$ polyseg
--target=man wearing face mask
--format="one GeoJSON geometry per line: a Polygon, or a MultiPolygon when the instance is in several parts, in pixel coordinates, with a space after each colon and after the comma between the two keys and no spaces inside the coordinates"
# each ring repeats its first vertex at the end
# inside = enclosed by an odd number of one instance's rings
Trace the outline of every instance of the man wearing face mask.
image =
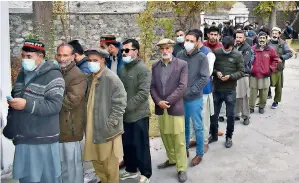
{"type": "Polygon", "coordinates": [[[176,56],[180,51],[184,49],[184,43],[185,33],[181,30],[177,30],[175,31],[176,37],[176,44],[174,45],[174,49],[172,54],[176,57],[176,56]]]}
{"type": "Polygon", "coordinates": [[[91,73],[88,68],[88,60],[87,56],[85,56],[83,48],[79,42],[78,40],[73,40],[68,43],[69,44],[73,47],[74,51],[73,51],[75,56],[74,61],[76,62],[76,66],[86,75],[90,74],[91,73]]]}
{"type": "Polygon", "coordinates": [[[52,62],[45,61],[45,47],[42,42],[35,40],[26,40],[22,49],[22,68],[17,78],[12,90],[12,96],[8,97],[9,110],[8,111],[7,124],[3,131],[4,136],[12,140],[15,146],[15,150],[13,168],[13,178],[18,179],[20,183],[29,183],[33,182],[40,183],[61,183],[61,171],[59,147],[59,113],[62,107],[65,84],[63,77],[59,68],[52,62]]]}
{"type": "Polygon", "coordinates": [[[213,82],[214,86],[213,99],[214,97],[214,105],[215,113],[212,117],[211,126],[211,135],[209,141],[210,144],[219,140],[217,135],[218,131],[218,119],[221,107],[223,102],[225,102],[226,106],[227,125],[226,134],[226,138],[225,147],[229,149],[232,145],[232,136],[234,131],[235,115],[236,94],[236,90],[237,80],[244,76],[244,62],[242,54],[237,51],[234,47],[234,40],[232,36],[227,36],[222,39],[223,48],[219,48],[213,51],[216,57],[213,74],[214,76],[213,82]]]}
{"type": "MultiPolygon", "coordinates": [[[[204,46],[202,41],[203,35],[202,31],[197,29],[193,29],[192,31],[197,31],[199,35],[198,45],[197,46],[199,50],[207,56],[209,64],[209,68],[210,80],[208,84],[204,87],[203,92],[203,104],[202,117],[204,132],[204,153],[205,153],[209,150],[208,142],[210,126],[210,119],[211,117],[214,113],[214,109],[212,91],[213,86],[212,85],[212,76],[213,68],[215,60],[215,56],[214,54],[208,47],[204,46]]],[[[194,132],[193,128],[191,128],[191,139],[189,145],[190,148],[196,146],[196,144],[194,132]]]]}
{"type": "Polygon", "coordinates": [[[235,116],[235,120],[238,121],[240,120],[240,114],[242,114],[242,118],[244,119],[243,123],[244,125],[248,125],[250,123],[249,119],[250,114],[249,109],[249,93],[250,95],[249,86],[249,77],[251,73],[251,68],[254,57],[254,54],[250,46],[246,41],[245,31],[240,30],[236,32],[235,48],[243,55],[244,63],[245,75],[237,81],[236,93],[236,97],[235,116]]]}
{"type": "Polygon", "coordinates": [[[66,85],[65,94],[62,108],[60,112],[60,150],[62,173],[62,183],[83,183],[83,167],[81,146],[80,142],[83,138],[84,114],[85,97],[85,93],[87,88],[87,82],[85,76],[76,65],[74,61],[75,54],[73,54],[73,46],[64,43],[58,46],[56,58],[61,68],[62,72],[66,85]]]}
{"type": "Polygon", "coordinates": [[[115,36],[111,35],[105,35],[100,38],[100,46],[102,49],[106,49],[109,52],[110,56],[106,58],[107,66],[110,69],[115,73],[118,75],[119,75],[120,68],[121,68],[124,63],[123,63],[121,50],[122,46],[120,42],[116,41],[116,40],[115,36]]]}
{"type": "Polygon", "coordinates": [[[120,70],[120,78],[123,83],[127,93],[127,105],[124,116],[124,132],[123,136],[124,162],[126,166],[125,172],[121,174],[120,179],[124,180],[137,177],[138,175],[137,168],[141,174],[139,183],[149,183],[152,172],[151,159],[149,141],[149,118],[150,114],[149,105],[149,98],[151,79],[151,73],[148,67],[138,58],[140,46],[138,41],[134,39],[127,39],[123,44],[123,48],[122,50],[124,66],[120,70]]]}
{"type": "Polygon", "coordinates": [[[86,51],[86,55],[88,56],[88,65],[89,69],[93,74],[88,77],[88,82],[86,114],[86,132],[84,154],[84,161],[92,161],[97,176],[101,179],[101,183],[119,183],[119,159],[123,156],[122,139],[121,135],[124,133],[123,126],[123,116],[127,103],[126,92],[122,82],[116,74],[106,67],[106,62],[105,58],[109,56],[109,54],[106,50],[100,49],[91,49],[86,51]]]}
{"type": "MultiPolygon", "coordinates": [[[[213,26],[209,28],[208,33],[208,40],[203,43],[203,45],[211,49],[212,51],[218,48],[224,47],[223,46],[221,42],[219,42],[219,32],[220,34],[219,28],[213,26]]],[[[225,108],[225,104],[224,103],[220,114],[219,121],[222,122],[224,121],[225,108]]],[[[223,132],[219,131],[218,132],[218,136],[222,136],[223,134],[223,132]]]]}
{"type": "MultiPolygon", "coordinates": [[[[274,101],[272,105],[272,109],[276,109],[278,107],[278,103],[281,102],[281,98],[283,85],[283,70],[285,66],[285,62],[286,60],[291,58],[293,55],[292,51],[290,50],[288,44],[280,38],[281,34],[281,29],[277,27],[273,27],[272,30],[272,36],[270,41],[269,44],[271,46],[275,49],[278,54],[278,55],[282,62],[279,62],[277,69],[277,71],[272,73],[271,78],[271,86],[275,87],[275,94],[274,101]]],[[[271,91],[271,87],[269,87],[268,98],[268,99],[272,98],[271,91]]]]}
{"type": "Polygon", "coordinates": [[[203,88],[208,84],[209,80],[209,65],[208,61],[207,56],[200,51],[197,46],[200,35],[197,31],[189,31],[186,36],[184,45],[185,49],[180,52],[177,57],[188,62],[188,84],[184,94],[185,121],[185,134],[186,142],[187,156],[189,156],[189,151],[190,131],[190,120],[192,120],[193,124],[194,131],[196,136],[196,156],[192,160],[191,166],[197,166],[201,161],[203,157],[204,153],[204,133],[202,121],[203,95],[203,88]]]}
{"type": "Polygon", "coordinates": [[[188,179],[186,174],[187,166],[186,145],[185,140],[185,129],[183,97],[184,91],[187,87],[188,71],[188,66],[186,62],[173,56],[172,57],[173,46],[175,42],[169,39],[163,39],[158,42],[157,46],[159,47],[162,59],[154,64],[153,63],[152,70],[151,95],[155,105],[155,114],[158,115],[158,119],[161,137],[167,154],[168,160],[158,165],[158,169],[163,169],[168,167],[175,166],[178,173],[178,178],[179,182],[184,182],[188,179]]]}
{"type": "Polygon", "coordinates": [[[267,44],[267,34],[264,32],[260,32],[258,36],[258,41],[259,41],[258,45],[253,46],[252,49],[254,52],[255,57],[253,62],[250,80],[250,99],[249,103],[250,109],[250,113],[254,112],[255,103],[257,98],[257,93],[259,92],[260,101],[259,102],[259,113],[262,114],[264,113],[264,108],[266,104],[268,91],[270,84],[270,77],[272,73],[276,71],[277,65],[279,61],[279,58],[276,52],[276,50],[267,44]]]}

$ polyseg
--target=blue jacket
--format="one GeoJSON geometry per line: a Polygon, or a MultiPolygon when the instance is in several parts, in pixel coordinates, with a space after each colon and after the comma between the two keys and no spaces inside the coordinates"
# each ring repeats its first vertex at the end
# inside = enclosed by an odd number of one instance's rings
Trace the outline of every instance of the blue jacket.
{"type": "Polygon", "coordinates": [[[80,62],[76,63],[76,66],[85,74],[83,75],[87,75],[91,73],[88,67],[88,58],[86,57],[84,57],[80,62]]]}
{"type": "MultiPolygon", "coordinates": [[[[210,94],[212,91],[213,86],[212,83],[212,76],[210,76],[210,80],[208,84],[204,87],[203,92],[203,94],[210,94]]],[[[203,46],[200,48],[200,51],[204,53],[206,55],[210,52],[212,51],[208,48],[209,47],[203,46]]]]}
{"type": "MultiPolygon", "coordinates": [[[[122,58],[122,52],[121,54],[122,44],[120,44],[119,51],[117,55],[117,59],[118,63],[117,68],[117,75],[119,75],[120,68],[124,65],[122,58]]],[[[110,70],[111,68],[111,63],[112,61],[109,56],[107,59],[106,57],[107,66],[110,70]]]]}

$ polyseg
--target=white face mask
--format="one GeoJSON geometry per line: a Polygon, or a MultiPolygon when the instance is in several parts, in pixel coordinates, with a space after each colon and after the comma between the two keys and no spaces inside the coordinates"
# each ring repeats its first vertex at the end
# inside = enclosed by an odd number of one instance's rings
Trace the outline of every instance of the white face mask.
{"type": "Polygon", "coordinates": [[[25,71],[29,71],[30,72],[34,70],[37,66],[36,65],[35,60],[31,59],[22,59],[22,67],[23,67],[25,71]]]}
{"type": "Polygon", "coordinates": [[[162,53],[161,55],[162,59],[170,59],[171,58],[171,54],[164,54],[162,53]]]}
{"type": "Polygon", "coordinates": [[[187,52],[190,52],[193,48],[194,50],[195,44],[190,42],[186,42],[185,41],[184,46],[187,52]]]}
{"type": "Polygon", "coordinates": [[[101,68],[101,64],[98,62],[88,62],[88,67],[90,71],[90,72],[95,73],[97,73],[101,68]]]}
{"type": "Polygon", "coordinates": [[[184,41],[184,36],[180,36],[176,38],[176,42],[181,43],[185,42],[184,41]]]}
{"type": "Polygon", "coordinates": [[[126,56],[128,57],[124,57],[122,58],[123,62],[127,64],[133,61],[134,59],[130,56],[126,56]]]}

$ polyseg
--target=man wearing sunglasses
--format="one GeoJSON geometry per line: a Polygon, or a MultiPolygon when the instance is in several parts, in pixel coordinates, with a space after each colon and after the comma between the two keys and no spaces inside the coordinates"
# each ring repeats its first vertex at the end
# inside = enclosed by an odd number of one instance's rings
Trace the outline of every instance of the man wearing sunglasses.
{"type": "Polygon", "coordinates": [[[149,183],[152,174],[151,159],[149,141],[149,118],[150,114],[149,105],[149,96],[151,80],[151,73],[148,67],[144,63],[144,62],[138,59],[139,49],[140,47],[138,41],[134,39],[129,39],[122,43],[124,45],[122,50],[124,66],[120,70],[120,74],[119,76],[124,85],[127,95],[127,105],[124,116],[124,133],[122,138],[123,142],[124,156],[124,162],[126,166],[125,172],[119,176],[122,181],[131,178],[137,178],[138,176],[137,167],[141,174],[139,183],[149,183]]]}
{"type": "Polygon", "coordinates": [[[109,52],[110,56],[106,58],[107,66],[110,69],[115,73],[118,75],[119,75],[119,71],[122,65],[123,65],[121,49],[122,46],[120,42],[116,41],[116,40],[115,36],[111,35],[105,35],[100,38],[100,46],[101,48],[106,50],[109,52]]]}

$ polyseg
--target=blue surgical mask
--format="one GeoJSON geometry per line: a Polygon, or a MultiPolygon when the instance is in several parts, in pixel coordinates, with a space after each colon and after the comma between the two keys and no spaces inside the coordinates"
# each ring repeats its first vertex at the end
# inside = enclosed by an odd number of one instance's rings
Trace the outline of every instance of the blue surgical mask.
{"type": "Polygon", "coordinates": [[[128,57],[124,57],[122,58],[123,62],[127,64],[133,61],[134,59],[130,56],[126,56],[128,57]]]}
{"type": "Polygon", "coordinates": [[[96,73],[100,70],[101,66],[101,64],[97,62],[88,62],[88,69],[91,71],[89,72],[96,73]]]}
{"type": "Polygon", "coordinates": [[[22,59],[22,67],[23,67],[25,71],[29,71],[30,72],[34,70],[37,66],[36,65],[35,60],[31,59],[22,59]]]}
{"type": "Polygon", "coordinates": [[[180,36],[176,38],[176,42],[181,43],[185,42],[184,41],[184,36],[180,36]]]}

